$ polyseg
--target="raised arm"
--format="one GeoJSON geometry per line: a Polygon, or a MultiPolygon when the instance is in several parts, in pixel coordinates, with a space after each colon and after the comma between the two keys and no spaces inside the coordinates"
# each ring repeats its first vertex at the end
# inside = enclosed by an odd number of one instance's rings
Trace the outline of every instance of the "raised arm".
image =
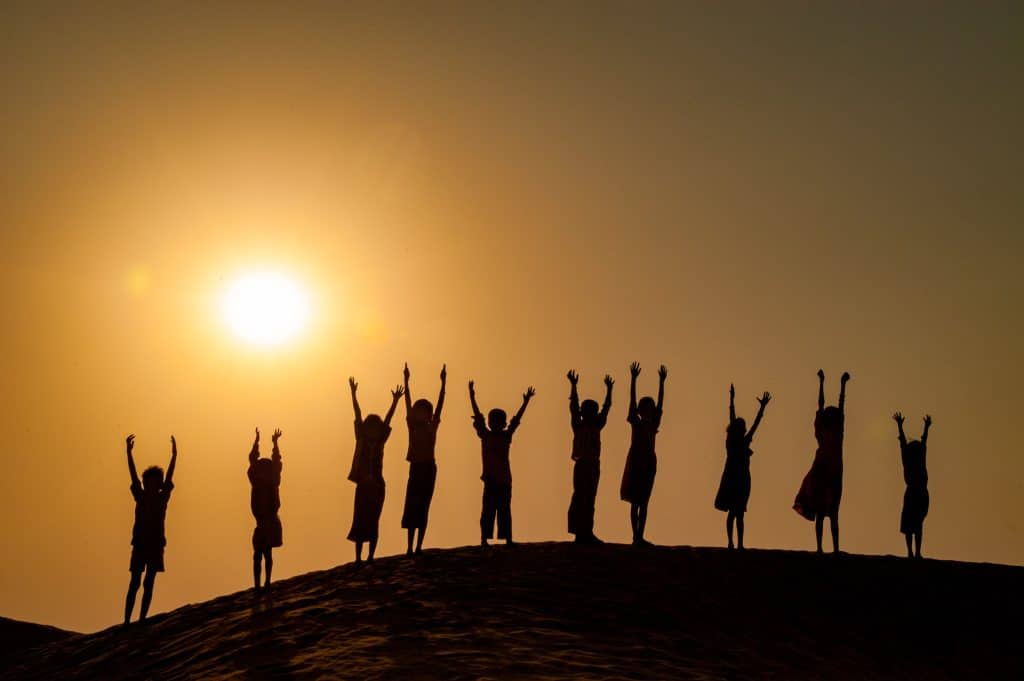
{"type": "Polygon", "coordinates": [[[931,426],[932,422],[930,415],[926,415],[924,418],[924,427],[921,439],[922,444],[925,445],[927,444],[928,433],[931,426]]]}
{"type": "Polygon", "coordinates": [[[408,416],[412,406],[411,393],[409,386],[410,372],[407,362],[405,363],[403,373],[403,380],[406,415],[408,416]]]}
{"type": "Polygon", "coordinates": [[[602,424],[607,417],[612,403],[612,395],[614,380],[609,374],[606,374],[604,378],[604,383],[606,387],[606,393],[604,402],[600,414],[600,419],[602,420],[602,424]]]}
{"type": "Polygon", "coordinates": [[[445,398],[447,372],[446,371],[446,364],[443,364],[440,374],[440,389],[436,403],[434,417],[435,421],[439,421],[441,416],[445,398]]]}
{"type": "Polygon", "coordinates": [[[349,377],[349,384],[352,398],[355,421],[358,425],[362,423],[362,419],[361,412],[357,397],[357,392],[358,384],[355,382],[354,377],[349,377]]]}
{"type": "Polygon", "coordinates": [[[825,403],[824,392],[824,386],[825,374],[821,368],[817,373],[819,380],[818,405],[818,411],[823,411],[825,403]]]}
{"type": "Polygon", "coordinates": [[[570,390],[569,405],[571,418],[574,423],[580,419],[580,408],[578,390],[578,381],[579,377],[577,372],[570,370],[567,374],[567,378],[571,386],[570,390]]]}
{"type": "Polygon", "coordinates": [[[848,372],[844,372],[841,378],[841,385],[839,399],[839,408],[841,412],[844,412],[845,405],[846,391],[846,384],[850,379],[850,375],[848,372]]]}
{"type": "Polygon", "coordinates": [[[250,464],[254,464],[259,457],[260,453],[259,445],[260,441],[260,433],[258,427],[255,430],[255,436],[249,455],[249,460],[250,464]]]}
{"type": "Polygon", "coordinates": [[[392,390],[393,401],[385,417],[384,422],[386,426],[390,426],[391,421],[398,402],[405,392],[404,388],[400,384],[392,390]]]}
{"type": "Polygon", "coordinates": [[[518,427],[524,414],[529,402],[535,394],[534,388],[531,385],[523,395],[523,403],[510,422],[508,428],[509,433],[514,433],[518,427]]]}
{"type": "Polygon", "coordinates": [[[657,409],[660,413],[663,409],[664,395],[664,387],[668,372],[665,365],[661,365],[659,369],[659,385],[657,403],[657,409]]]}
{"type": "Polygon", "coordinates": [[[729,424],[736,420],[736,416],[734,403],[735,395],[734,385],[730,383],[729,398],[730,396],[729,405],[729,424]]]}
{"type": "Polygon", "coordinates": [[[472,412],[474,420],[482,420],[483,416],[478,406],[475,391],[475,384],[473,380],[469,380],[468,386],[472,412]]]}
{"type": "Polygon", "coordinates": [[[273,446],[272,453],[272,460],[276,463],[280,464],[281,460],[281,455],[278,442],[283,433],[280,429],[276,429],[272,436],[272,442],[273,446]]]}
{"type": "Polygon", "coordinates": [[[893,414],[893,419],[896,423],[898,427],[898,439],[901,446],[901,451],[907,444],[903,426],[904,422],[904,417],[901,412],[898,411],[893,414]]]}
{"type": "Polygon", "coordinates": [[[167,487],[172,484],[174,474],[176,466],[177,450],[175,437],[172,435],[170,439],[171,443],[172,451],[170,462],[168,466],[164,482],[164,486],[167,487]]]}
{"type": "Polygon", "coordinates": [[[628,410],[627,420],[632,421],[636,416],[637,410],[636,387],[637,379],[641,371],[641,367],[637,362],[633,362],[630,366],[630,375],[631,379],[630,388],[630,400],[628,410]]]}
{"type": "Polygon", "coordinates": [[[134,434],[130,434],[126,439],[126,450],[128,467],[132,485],[136,486],[140,485],[140,481],[137,472],[136,466],[133,458],[134,434]]]}
{"type": "Polygon", "coordinates": [[[770,393],[766,391],[759,399],[758,397],[759,408],[758,412],[752,425],[746,435],[747,439],[752,439],[761,422],[767,405],[771,398],[770,393]]]}

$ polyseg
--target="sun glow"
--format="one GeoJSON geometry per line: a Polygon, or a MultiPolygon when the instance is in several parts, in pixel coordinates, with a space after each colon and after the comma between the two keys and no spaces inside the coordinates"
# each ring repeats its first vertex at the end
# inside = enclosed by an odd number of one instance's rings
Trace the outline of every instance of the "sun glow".
{"type": "Polygon", "coordinates": [[[296,338],[306,328],[310,315],[310,303],[308,294],[297,281],[281,273],[264,271],[251,273],[241,276],[229,283],[221,299],[221,313],[224,323],[238,339],[251,344],[266,347],[278,346],[296,338]]]}

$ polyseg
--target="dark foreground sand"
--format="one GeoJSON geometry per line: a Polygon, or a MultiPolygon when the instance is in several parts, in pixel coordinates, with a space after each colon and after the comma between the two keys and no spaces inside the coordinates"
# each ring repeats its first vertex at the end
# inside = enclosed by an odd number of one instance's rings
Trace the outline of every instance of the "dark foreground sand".
{"type": "Polygon", "coordinates": [[[415,560],[385,557],[370,567],[348,565],[279,582],[270,597],[241,592],[157,616],[144,625],[66,638],[9,657],[0,668],[0,678],[54,679],[303,678],[404,679],[538,678],[549,679],[797,679],[1024,678],[1020,638],[1024,568],[886,557],[816,556],[811,553],[751,550],[741,554],[706,548],[602,546],[582,548],[558,542],[507,547],[432,550],[415,560]]]}

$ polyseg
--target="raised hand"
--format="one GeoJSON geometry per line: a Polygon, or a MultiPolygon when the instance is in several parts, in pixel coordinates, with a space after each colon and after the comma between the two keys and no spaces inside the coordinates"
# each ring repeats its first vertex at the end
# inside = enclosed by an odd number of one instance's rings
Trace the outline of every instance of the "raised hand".
{"type": "Polygon", "coordinates": [[[176,440],[174,436],[172,435],[171,434],[170,440],[172,447],[172,454],[177,454],[176,440]]]}
{"type": "Polygon", "coordinates": [[[659,378],[662,382],[667,378],[668,372],[666,365],[661,365],[658,372],[659,378]]]}
{"type": "Polygon", "coordinates": [[[730,399],[733,400],[735,396],[735,391],[734,386],[731,382],[729,391],[730,399]]]}
{"type": "Polygon", "coordinates": [[[849,373],[850,372],[844,372],[841,378],[841,383],[845,383],[849,381],[851,377],[849,373]]]}
{"type": "Polygon", "coordinates": [[[255,436],[254,445],[258,445],[260,441],[260,432],[258,428],[256,428],[255,431],[255,436]]]}
{"type": "Polygon", "coordinates": [[[898,425],[902,426],[905,419],[901,412],[898,411],[893,414],[892,418],[898,425]]]}
{"type": "Polygon", "coordinates": [[[641,368],[638,362],[633,362],[630,366],[630,374],[632,378],[637,378],[641,372],[641,368]]]}
{"type": "Polygon", "coordinates": [[[274,432],[272,436],[272,442],[276,445],[278,440],[282,436],[282,432],[280,428],[274,430],[274,432]]]}
{"type": "Polygon", "coordinates": [[[930,427],[932,423],[932,419],[930,415],[925,415],[924,419],[923,419],[925,427],[928,428],[930,427]]]}
{"type": "Polygon", "coordinates": [[[440,373],[440,379],[443,385],[446,381],[447,375],[446,367],[446,364],[443,364],[442,369],[440,373]]]}
{"type": "Polygon", "coordinates": [[[405,381],[408,382],[411,374],[407,363],[405,363],[404,366],[403,372],[403,376],[405,381]]]}
{"type": "Polygon", "coordinates": [[[469,392],[472,394],[476,393],[475,392],[475,381],[471,380],[468,383],[469,392]]]}
{"type": "Polygon", "coordinates": [[[127,453],[131,454],[133,450],[135,435],[131,434],[126,437],[126,447],[127,453]]]}
{"type": "Polygon", "coordinates": [[[391,391],[393,398],[393,400],[396,401],[401,398],[405,391],[403,386],[398,385],[391,391]]]}
{"type": "Polygon", "coordinates": [[[610,389],[614,386],[614,380],[609,373],[604,376],[604,383],[607,388],[610,389]]]}
{"type": "Polygon", "coordinates": [[[570,383],[574,386],[578,383],[579,377],[578,372],[571,370],[567,373],[567,377],[570,383]]]}
{"type": "Polygon", "coordinates": [[[528,402],[535,394],[535,389],[530,385],[527,390],[523,395],[524,402],[528,402]]]}
{"type": "Polygon", "coordinates": [[[763,408],[767,405],[771,398],[770,392],[765,391],[761,397],[757,399],[758,402],[761,406],[763,408]]]}
{"type": "Polygon", "coordinates": [[[358,387],[358,384],[353,377],[350,376],[348,380],[350,388],[352,393],[355,393],[358,387]]]}
{"type": "Polygon", "coordinates": [[[823,370],[819,369],[817,373],[817,375],[820,381],[824,381],[825,379],[825,375],[823,370]]]}

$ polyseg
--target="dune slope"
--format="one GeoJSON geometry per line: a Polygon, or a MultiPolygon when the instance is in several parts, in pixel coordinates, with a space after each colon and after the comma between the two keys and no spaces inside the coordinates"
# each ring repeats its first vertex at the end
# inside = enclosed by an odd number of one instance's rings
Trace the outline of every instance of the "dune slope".
{"type": "Polygon", "coordinates": [[[1024,568],[887,557],[821,556],[798,552],[669,547],[636,548],[620,545],[579,547],[561,542],[504,547],[433,550],[416,559],[386,557],[369,566],[346,565],[281,581],[268,596],[241,592],[153,617],[148,623],[55,641],[9,658],[0,678],[83,678],[132,679],[314,677],[371,679],[556,678],[632,679],[895,678],[1024,678],[1017,638],[1024,568]]]}

